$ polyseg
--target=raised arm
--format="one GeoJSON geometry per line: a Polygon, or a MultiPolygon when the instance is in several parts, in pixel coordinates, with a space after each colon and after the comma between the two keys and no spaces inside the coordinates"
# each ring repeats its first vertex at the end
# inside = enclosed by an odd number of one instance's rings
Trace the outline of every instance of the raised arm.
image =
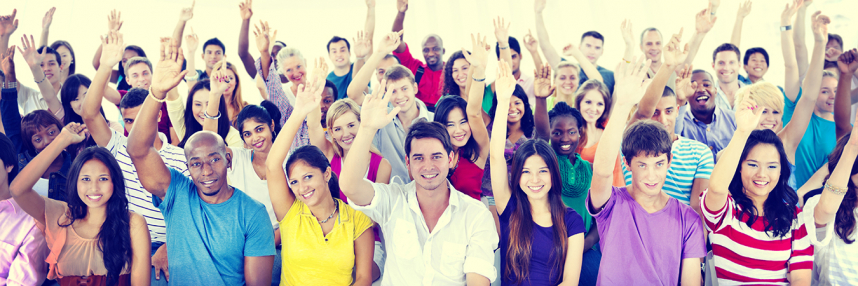
{"type": "Polygon", "coordinates": [[[405,14],[408,8],[408,0],[396,0],[397,6],[397,10],[398,12],[394,20],[392,31],[395,32],[400,32],[399,34],[400,40],[399,45],[395,50],[395,52],[400,53],[405,52],[406,48],[406,44],[402,39],[403,35],[402,32],[404,28],[404,24],[405,14]]]}
{"type": "Polygon", "coordinates": [[[717,7],[716,3],[710,3],[710,7],[696,14],[695,19],[695,32],[689,42],[689,51],[685,61],[675,67],[677,72],[682,68],[682,65],[691,65],[706,35],[713,27],[717,19],[715,15],[715,11],[717,7]]]}
{"type": "Polygon", "coordinates": [[[638,120],[649,119],[653,116],[655,109],[662,97],[665,88],[670,76],[674,71],[679,63],[684,62],[688,54],[689,44],[686,44],[684,50],[680,50],[680,45],[683,29],[680,29],[679,34],[674,34],[664,48],[664,60],[663,64],[659,69],[638,105],[636,113],[628,124],[638,120]]]}
{"type": "Polygon", "coordinates": [[[271,30],[269,27],[268,22],[264,22],[260,20],[260,26],[254,25],[255,30],[254,35],[256,39],[256,44],[259,51],[261,53],[260,58],[260,68],[262,75],[263,79],[267,81],[269,72],[270,66],[272,62],[271,56],[269,52],[270,40],[270,34],[271,30]]]}
{"type": "MultiPolygon", "coordinates": [[[[779,134],[783,142],[785,150],[789,159],[795,162],[795,153],[800,142],[812,118],[817,99],[821,90],[821,86],[824,61],[824,50],[827,38],[827,24],[830,22],[828,17],[817,12],[813,15],[812,20],[814,39],[815,39],[808,74],[805,78],[802,88],[802,95],[797,104],[791,120],[779,134]]],[[[850,108],[847,97],[846,109],[850,108]]],[[[846,119],[848,125],[849,119],[846,119]]],[[[847,113],[851,113],[850,109],[847,113]]]]}
{"type": "Polygon", "coordinates": [[[358,39],[362,37],[366,40],[360,41],[360,46],[355,39],[355,54],[356,58],[353,69],[353,73],[361,69],[361,68],[366,62],[368,56],[372,53],[376,14],[375,10],[376,6],[376,0],[366,0],[367,12],[364,30],[359,32],[358,39]]]}
{"type": "Polygon", "coordinates": [[[626,60],[631,61],[634,57],[634,51],[636,47],[634,43],[634,39],[632,31],[633,29],[631,20],[625,19],[621,24],[621,33],[623,37],[625,45],[623,60],[626,61],[626,60]]]}
{"type": "MultiPolygon", "coordinates": [[[[794,37],[795,39],[794,44],[795,58],[797,62],[797,66],[799,75],[798,83],[803,80],[807,74],[809,66],[808,59],[808,51],[805,39],[805,28],[806,30],[805,17],[807,12],[807,8],[812,4],[812,0],[794,0],[793,8],[797,10],[792,13],[796,15],[795,21],[791,28],[794,30],[794,37]]],[[[785,23],[781,22],[781,26],[789,26],[791,22],[785,23]]]]}
{"type": "Polygon", "coordinates": [[[157,120],[161,105],[165,101],[168,92],[176,87],[188,71],[182,71],[181,64],[184,60],[183,54],[177,43],[172,40],[168,49],[161,45],[160,54],[160,59],[153,74],[149,95],[145,100],[138,114],[133,128],[129,134],[127,149],[133,164],[137,167],[139,180],[145,189],[160,199],[164,199],[171,180],[170,172],[163,160],[154,147],[154,141],[157,135],[157,120]]]}
{"type": "MultiPolygon", "coordinates": [[[[307,121],[309,140],[310,138],[310,144],[319,147],[329,160],[333,157],[335,153],[333,143],[326,138],[324,128],[321,123],[322,115],[320,105],[316,108],[312,109],[307,116],[306,123],[307,121]]],[[[324,58],[316,59],[316,69],[322,69],[327,70],[327,64],[324,58]],[[324,65],[324,68],[320,67],[324,65]]],[[[327,72],[323,73],[327,75],[327,72]]]]}
{"type": "MultiPolygon", "coordinates": [[[[58,119],[62,120],[64,115],[64,111],[56,92],[42,69],[43,61],[47,52],[47,48],[43,48],[41,53],[37,52],[34,39],[32,35],[30,35],[29,41],[26,36],[22,37],[22,46],[25,48],[18,47],[18,48],[29,67],[37,84],[42,96],[47,102],[50,112],[55,115],[58,119]]],[[[48,63],[51,64],[61,64],[58,62],[48,63]]]]}
{"type": "MultiPolygon", "coordinates": [[[[540,67],[544,64],[542,59],[539,53],[539,45],[537,39],[533,35],[529,28],[527,34],[523,38],[523,42],[526,48],[529,52],[534,62],[534,67],[540,67]]],[[[555,67],[551,67],[552,69],[555,67]]]]}
{"type": "Polygon", "coordinates": [[[851,80],[852,76],[858,69],[858,49],[852,49],[841,54],[838,60],[838,67],[841,73],[835,97],[834,110],[834,116],[836,127],[836,135],[838,139],[848,133],[852,128],[849,123],[851,114],[851,80]]]}
{"type": "MultiPolygon", "coordinates": [[[[726,148],[721,151],[720,157],[713,170],[710,179],[709,189],[703,204],[710,209],[719,209],[726,204],[729,191],[728,187],[733,178],[737,167],[740,167],[740,159],[746,143],[753,130],[757,127],[762,116],[762,112],[764,108],[757,106],[756,102],[747,98],[737,106],[735,117],[737,128],[730,142],[726,148]]],[[[757,166],[758,169],[764,166],[757,166]]]]}
{"type": "Polygon", "coordinates": [[[547,98],[553,94],[555,90],[555,86],[551,82],[551,67],[547,65],[542,66],[537,66],[534,72],[535,73],[534,88],[535,103],[534,118],[536,134],[536,137],[546,141],[550,141],[550,125],[547,107],[547,98]]]}
{"type": "Polygon", "coordinates": [[[174,30],[172,35],[172,39],[176,41],[177,46],[181,46],[181,43],[184,29],[187,22],[193,18],[193,11],[195,4],[195,0],[192,0],[192,4],[191,7],[181,9],[179,20],[174,30]]]}
{"type": "MultiPolygon", "coordinates": [[[[485,36],[481,40],[479,33],[475,39],[472,33],[472,53],[467,52],[463,47],[462,52],[466,59],[471,64],[469,69],[472,74],[471,81],[466,109],[469,124],[471,131],[471,135],[476,141],[480,151],[478,159],[473,163],[479,166],[484,166],[489,154],[489,135],[483,117],[482,103],[485,89],[486,68],[488,59],[488,51],[485,36]],[[484,79],[481,81],[475,81],[478,79],[484,79]]],[[[469,160],[471,158],[464,158],[469,160]]]]}
{"type": "Polygon", "coordinates": [[[552,67],[556,67],[561,62],[562,58],[555,48],[551,44],[544,20],[543,11],[546,4],[546,0],[534,0],[534,6],[537,35],[540,47],[547,61],[552,67]]]}
{"type": "Polygon", "coordinates": [[[751,0],[748,0],[743,3],[741,3],[739,8],[737,12],[737,16],[732,33],[731,39],[731,43],[737,47],[740,47],[740,43],[744,19],[748,16],[751,10],[752,3],[751,0]]]}
{"type": "MultiPolygon", "coordinates": [[[[21,124],[21,117],[17,100],[18,92],[17,88],[4,89],[0,98],[0,132],[6,135],[14,144],[16,154],[20,151],[22,144],[20,136],[21,124]],[[5,126],[9,126],[8,130],[5,126]]],[[[13,83],[17,84],[17,78],[15,73],[14,60],[14,54],[15,50],[14,47],[0,55],[0,71],[4,73],[3,84],[8,86],[13,83]]]]}
{"type": "MultiPolygon", "coordinates": [[[[117,11],[114,8],[108,16],[108,33],[110,32],[119,31],[121,27],[124,22],[121,19],[121,12],[117,11]]],[[[102,52],[102,48],[99,44],[93,59],[93,65],[94,69],[98,70],[101,65],[100,61],[102,52]]],[[[116,83],[118,80],[120,75],[118,70],[112,70],[110,78],[110,83],[116,83]]],[[[109,66],[110,69],[113,69],[113,66],[109,66]]]]}
{"type": "Polygon", "coordinates": [[[245,69],[252,79],[256,77],[255,60],[249,52],[249,33],[250,19],[253,14],[251,7],[252,7],[252,0],[243,0],[245,1],[239,4],[241,20],[240,32],[238,42],[238,54],[243,64],[245,69]]]}
{"type": "Polygon", "coordinates": [[[85,138],[85,126],[77,123],[71,123],[62,129],[59,135],[28,164],[20,171],[18,175],[9,187],[13,197],[23,210],[37,221],[43,225],[46,223],[45,212],[45,199],[34,191],[33,188],[55,159],[70,145],[82,142],[85,138]]]}
{"type": "Polygon", "coordinates": [[[18,9],[13,9],[12,14],[8,15],[4,15],[0,16],[0,54],[5,54],[7,49],[9,46],[9,40],[11,36],[16,30],[18,26],[18,21],[15,17],[18,9]]]}
{"type": "MultiPolygon", "coordinates": [[[[622,138],[622,134],[626,126],[626,121],[621,119],[626,117],[643,96],[650,80],[644,81],[652,60],[642,61],[646,58],[642,56],[636,62],[628,63],[624,61],[618,66],[615,72],[616,81],[614,98],[616,99],[611,115],[616,120],[609,120],[603,132],[603,138],[622,138]]],[[[617,158],[621,145],[621,140],[607,140],[600,143],[596,151],[593,164],[593,176],[591,183],[589,198],[591,211],[598,213],[610,198],[613,179],[613,170],[618,162],[617,158]]]]}
{"type": "Polygon", "coordinates": [[[104,96],[104,90],[107,86],[107,82],[112,71],[111,67],[121,61],[124,50],[124,44],[122,35],[117,32],[110,32],[106,38],[102,37],[102,57],[100,61],[104,64],[97,70],[83,103],[81,116],[90,134],[96,143],[100,146],[105,146],[109,143],[113,133],[104,117],[100,114],[102,99],[104,96]]]}
{"type": "MultiPolygon", "coordinates": [[[[391,32],[384,36],[378,47],[376,52],[371,55],[367,60],[365,65],[362,66],[354,76],[348,87],[347,92],[348,97],[353,100],[359,105],[362,105],[364,100],[366,87],[369,83],[376,69],[383,58],[395,50],[400,44],[402,31],[391,32]]],[[[384,88],[382,85],[380,88],[384,88]]]]}
{"type": "MultiPolygon", "coordinates": [[[[834,220],[849,185],[851,172],[858,153],[858,122],[856,122],[841,153],[834,169],[831,173],[824,187],[818,203],[813,213],[815,222],[817,226],[822,226],[826,225],[834,220]]],[[[830,162],[824,166],[830,168],[828,165],[835,162],[830,162]]],[[[845,136],[839,140],[847,140],[845,136]]]]}
{"type": "Polygon", "coordinates": [[[563,52],[564,56],[570,56],[575,58],[578,63],[580,67],[584,72],[588,78],[597,80],[601,82],[604,82],[603,78],[601,74],[598,70],[583,54],[578,47],[571,43],[563,48],[563,52]]]}
{"type": "MultiPolygon", "coordinates": [[[[507,127],[506,117],[502,116],[495,116],[492,133],[490,145],[491,183],[498,214],[503,213],[511,197],[512,193],[508,176],[507,169],[506,160],[504,156],[507,127]]],[[[506,114],[509,110],[509,103],[516,84],[516,81],[512,73],[510,65],[506,62],[501,60],[498,65],[496,81],[495,81],[497,104],[497,114],[506,114]]]]}
{"type": "Polygon", "coordinates": [[[49,45],[48,40],[49,33],[49,29],[53,19],[53,15],[56,10],[56,7],[52,7],[52,8],[48,10],[43,18],[42,25],[42,32],[40,38],[39,46],[45,46],[49,45]]]}
{"type": "Polygon", "coordinates": [[[372,141],[378,130],[391,123],[393,119],[399,111],[400,107],[395,107],[388,112],[388,104],[392,96],[391,89],[385,92],[386,80],[383,80],[378,88],[374,90],[373,94],[365,97],[361,110],[361,121],[359,129],[353,141],[350,153],[345,159],[343,169],[352,171],[341,173],[340,181],[341,191],[348,197],[350,201],[359,206],[365,206],[370,204],[375,194],[374,188],[364,177],[370,161],[370,148],[372,141]]]}
{"type": "MultiPolygon", "coordinates": [[[[196,33],[195,34],[191,26],[191,33],[185,37],[185,47],[187,51],[188,55],[186,58],[186,68],[184,68],[190,72],[188,73],[193,73],[192,79],[185,79],[187,86],[189,90],[194,86],[199,79],[196,71],[195,64],[196,58],[195,53],[198,48],[199,41],[198,37],[196,33]]],[[[226,55],[223,56],[226,58],[226,55]]]]}
{"type": "Polygon", "coordinates": [[[509,27],[511,23],[504,21],[506,20],[498,15],[497,19],[493,19],[494,31],[497,41],[499,49],[499,59],[507,62],[508,63],[512,63],[512,57],[509,45],[509,27]]]}
{"type": "Polygon", "coordinates": [[[225,72],[226,68],[226,56],[224,56],[221,61],[216,64],[213,68],[208,101],[204,115],[205,118],[202,125],[203,130],[210,131],[217,133],[218,127],[218,118],[221,116],[228,116],[225,114],[220,114],[220,102],[224,92],[228,89],[230,80],[225,72]]]}
{"type": "MultiPolygon", "coordinates": [[[[783,52],[785,71],[784,91],[786,98],[794,103],[798,95],[801,84],[800,78],[802,78],[799,65],[796,59],[796,53],[798,45],[795,44],[793,31],[789,30],[781,29],[781,45],[783,52]]],[[[787,4],[781,16],[781,26],[789,26],[792,17],[801,6],[801,0],[797,0],[795,4],[791,6],[787,4]]],[[[807,52],[805,49],[804,54],[804,60],[806,61],[807,52]]],[[[804,43],[800,45],[804,48],[804,43]]],[[[805,70],[806,73],[806,65],[805,70]]]]}

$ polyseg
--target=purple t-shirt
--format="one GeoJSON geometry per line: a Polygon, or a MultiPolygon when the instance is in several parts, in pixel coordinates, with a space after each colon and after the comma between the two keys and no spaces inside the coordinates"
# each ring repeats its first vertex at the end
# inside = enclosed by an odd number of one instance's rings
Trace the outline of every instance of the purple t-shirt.
{"type": "Polygon", "coordinates": [[[593,212],[588,195],[587,204],[589,210],[596,221],[602,250],[602,257],[597,281],[597,285],[679,285],[682,259],[706,257],[706,252],[702,222],[698,214],[690,207],[671,197],[663,209],[650,214],[632,198],[625,188],[612,187],[612,194],[600,212],[593,212]]]}
{"type": "MultiPolygon", "coordinates": [[[[528,277],[529,281],[524,283],[524,285],[556,285],[557,278],[562,273],[563,269],[552,269],[550,256],[553,256],[553,242],[554,232],[553,227],[544,227],[534,224],[533,233],[531,240],[531,254],[528,277]]],[[[501,271],[499,275],[502,281],[502,285],[519,285],[514,283],[505,275],[506,265],[506,254],[509,243],[509,223],[512,213],[517,209],[517,203],[515,197],[511,196],[507,206],[499,217],[501,232],[500,242],[501,264],[501,271]]],[[[581,216],[570,208],[566,208],[566,212],[564,217],[567,233],[566,237],[570,237],[585,231],[584,224],[581,216]]],[[[561,265],[565,265],[565,261],[561,261],[561,265]]]]}

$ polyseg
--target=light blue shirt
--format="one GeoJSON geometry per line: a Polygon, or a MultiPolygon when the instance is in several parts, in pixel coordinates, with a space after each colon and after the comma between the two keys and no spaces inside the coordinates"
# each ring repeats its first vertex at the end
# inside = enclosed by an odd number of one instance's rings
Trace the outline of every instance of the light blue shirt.
{"type": "MultiPolygon", "coordinates": [[[[407,132],[398,116],[395,116],[393,121],[378,131],[373,140],[373,145],[378,149],[382,156],[390,162],[391,166],[391,178],[390,182],[394,182],[394,177],[398,177],[404,185],[411,182],[405,162],[407,155],[405,151],[405,141],[407,136],[407,132]]],[[[428,111],[425,104],[420,100],[415,98],[415,108],[418,108],[420,114],[410,123],[413,124],[422,118],[430,122],[434,117],[434,113],[428,111]]],[[[388,112],[394,109],[389,106],[388,112]]]]}
{"type": "MultiPolygon", "coordinates": [[[[716,106],[720,106],[726,110],[730,110],[735,112],[735,107],[732,102],[728,100],[725,94],[720,87],[720,82],[716,81],[716,86],[717,94],[715,98],[716,102],[716,106]]],[[[747,85],[744,82],[740,80],[735,81],[739,84],[739,89],[747,85]]]]}
{"type": "MultiPolygon", "coordinates": [[[[820,168],[828,161],[828,156],[834,149],[837,143],[835,122],[827,120],[813,114],[805,132],[796,150],[795,157],[795,167],[792,173],[795,177],[795,186],[800,187],[820,168]]],[[[796,98],[795,103],[785,98],[785,110],[783,120],[784,127],[791,121],[791,117],[801,96],[801,93],[796,98]],[[788,113],[790,117],[786,117],[788,113]]]]}
{"type": "Polygon", "coordinates": [[[711,123],[707,124],[695,118],[690,110],[687,110],[687,105],[680,109],[680,114],[677,120],[677,134],[702,143],[709,147],[713,151],[713,155],[725,148],[729,143],[737,126],[735,122],[734,114],[732,110],[722,108],[717,103],[713,112],[713,119],[711,123]]]}

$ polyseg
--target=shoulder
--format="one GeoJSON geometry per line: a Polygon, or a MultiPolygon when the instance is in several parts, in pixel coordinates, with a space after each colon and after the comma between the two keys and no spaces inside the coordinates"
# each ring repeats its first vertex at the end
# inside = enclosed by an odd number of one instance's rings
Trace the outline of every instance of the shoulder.
{"type": "Polygon", "coordinates": [[[584,224],[583,219],[580,214],[579,214],[573,209],[567,207],[564,218],[567,229],[567,233],[571,235],[570,236],[584,231],[584,224]]]}
{"type": "MultiPolygon", "coordinates": [[[[673,204],[676,206],[677,212],[682,218],[683,220],[687,221],[691,220],[692,222],[695,221],[700,222],[700,216],[692,207],[681,202],[673,197],[669,197],[669,204],[673,204]]],[[[727,202],[730,203],[730,201],[727,202]]]]}
{"type": "MultiPolygon", "coordinates": [[[[148,227],[146,222],[143,216],[134,212],[130,211],[129,212],[129,226],[132,231],[137,230],[146,230],[148,227]]],[[[148,232],[147,230],[147,234],[148,236],[148,232]]]]}
{"type": "Polygon", "coordinates": [[[673,151],[693,151],[697,153],[711,153],[709,147],[699,141],[690,139],[680,135],[678,140],[674,141],[673,151]]]}

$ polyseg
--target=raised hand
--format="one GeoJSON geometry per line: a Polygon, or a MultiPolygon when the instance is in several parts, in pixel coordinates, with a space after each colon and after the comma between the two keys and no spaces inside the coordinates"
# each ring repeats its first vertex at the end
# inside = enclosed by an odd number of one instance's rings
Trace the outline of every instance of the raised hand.
{"type": "Polygon", "coordinates": [[[27,64],[31,67],[40,66],[46,54],[47,49],[43,49],[41,54],[37,52],[36,42],[35,42],[32,34],[28,40],[25,34],[21,39],[23,50],[20,46],[18,48],[25,60],[27,64]]]}
{"type": "Polygon", "coordinates": [[[54,12],[56,11],[56,7],[52,7],[52,8],[48,10],[43,18],[42,25],[42,29],[45,30],[49,29],[50,26],[52,22],[54,12]]]}
{"type": "Polygon", "coordinates": [[[792,24],[792,18],[802,6],[804,1],[802,0],[794,0],[793,5],[787,3],[783,12],[781,16],[781,26],[787,26],[792,24]]]}
{"type": "Polygon", "coordinates": [[[366,33],[363,31],[358,31],[356,38],[353,38],[354,46],[355,58],[364,58],[370,54],[372,50],[372,43],[368,33],[366,33]]]}
{"type": "Polygon", "coordinates": [[[667,44],[664,55],[664,63],[669,66],[675,66],[685,61],[688,55],[689,51],[689,45],[687,42],[683,50],[680,50],[681,41],[682,35],[684,29],[681,28],[680,33],[672,35],[670,42],[667,44]]]}
{"type": "Polygon", "coordinates": [[[186,49],[187,49],[190,55],[194,54],[198,47],[199,43],[198,35],[194,32],[193,28],[191,26],[190,30],[191,30],[190,34],[186,35],[185,38],[186,49]]]}
{"type": "Polygon", "coordinates": [[[500,102],[508,103],[515,89],[516,81],[512,72],[510,64],[503,60],[499,60],[498,66],[496,80],[494,84],[496,88],[496,95],[500,105],[500,102]]]}
{"type": "Polygon", "coordinates": [[[83,142],[86,138],[86,125],[79,123],[73,122],[66,125],[62,130],[59,136],[63,136],[69,140],[69,145],[78,143],[83,142]]]}
{"type": "Polygon", "coordinates": [[[686,65],[677,75],[675,83],[676,88],[675,93],[677,97],[677,102],[685,102],[689,96],[693,95],[696,91],[698,83],[696,82],[691,82],[691,77],[693,69],[692,65],[686,65]]]}
{"type": "Polygon", "coordinates": [[[695,25],[697,33],[701,34],[708,33],[712,28],[718,17],[710,15],[710,8],[707,8],[698,13],[695,18],[695,25]]]}
{"type": "Polygon", "coordinates": [[[804,0],[802,6],[801,4],[802,8],[806,8],[810,6],[813,2],[813,0],[804,0]]]}
{"type": "Polygon", "coordinates": [[[626,44],[630,44],[634,43],[634,37],[632,31],[632,23],[630,19],[626,19],[622,22],[621,27],[621,31],[624,41],[626,44]]]}
{"type": "Polygon", "coordinates": [[[108,15],[108,31],[118,31],[121,27],[123,23],[123,21],[121,21],[121,13],[114,9],[114,10],[111,11],[110,15],[108,15]]]}
{"type": "Polygon", "coordinates": [[[397,0],[397,8],[398,12],[403,13],[404,13],[407,11],[408,7],[408,0],[397,0]]]}
{"type": "Polygon", "coordinates": [[[6,82],[12,82],[17,80],[15,74],[14,61],[15,45],[9,47],[4,54],[0,55],[0,70],[5,74],[5,78],[6,82]]]}
{"type": "Polygon", "coordinates": [[[748,16],[751,11],[751,8],[752,4],[751,0],[748,0],[743,3],[741,3],[737,12],[737,17],[742,18],[744,18],[748,16]]]}
{"type": "Polygon", "coordinates": [[[645,80],[647,72],[651,64],[651,59],[644,62],[645,56],[640,56],[636,62],[627,63],[626,61],[621,61],[615,72],[615,93],[614,97],[616,100],[615,105],[629,107],[639,103],[645,92],[650,80],[645,80]]]}
{"type": "Polygon", "coordinates": [[[527,49],[531,54],[535,54],[538,50],[538,42],[534,36],[533,37],[532,32],[528,28],[528,33],[524,36],[523,41],[527,49]]]}
{"type": "Polygon", "coordinates": [[[546,98],[554,93],[555,87],[551,82],[551,66],[546,63],[541,67],[537,67],[534,72],[535,72],[534,87],[534,96],[537,98],[546,98]]]}
{"type": "Polygon", "coordinates": [[[366,0],[366,4],[368,8],[374,8],[376,5],[376,1],[374,0],[366,0]]]}
{"type": "Polygon", "coordinates": [[[811,16],[812,29],[814,36],[815,41],[826,41],[828,37],[828,26],[827,26],[830,22],[830,17],[823,15],[821,15],[821,11],[817,11],[811,16]]]}
{"type": "Polygon", "coordinates": [[[720,0],[709,0],[710,6],[713,7],[719,7],[720,5],[720,0]]]}
{"type": "Polygon", "coordinates": [[[535,0],[534,3],[534,12],[539,13],[543,12],[546,6],[546,0],[535,0]]]}
{"type": "Polygon", "coordinates": [[[107,37],[101,36],[102,46],[102,52],[100,61],[104,66],[108,67],[112,67],[119,63],[122,59],[124,53],[125,47],[123,40],[123,35],[117,31],[112,31],[108,33],[107,37]]]}
{"type": "Polygon", "coordinates": [[[6,15],[0,16],[0,37],[7,37],[11,35],[17,29],[18,25],[18,21],[15,17],[18,10],[14,9],[11,15],[6,15]]]}
{"type": "Polygon", "coordinates": [[[239,4],[240,11],[240,15],[243,20],[248,20],[252,17],[253,13],[251,8],[252,6],[252,0],[245,0],[245,1],[239,4]]]}
{"type": "Polygon", "coordinates": [[[583,55],[578,47],[572,43],[568,43],[563,49],[562,52],[564,56],[571,57],[575,57],[576,59],[583,55]]]}
{"type": "Polygon", "coordinates": [[[853,49],[842,53],[838,59],[838,67],[841,73],[847,76],[855,73],[858,68],[858,49],[853,49]]]}
{"type": "Polygon", "coordinates": [[[230,80],[226,72],[226,56],[224,55],[223,59],[219,62],[213,66],[213,71],[211,76],[210,87],[210,92],[213,94],[222,95],[229,87],[230,80]]]}
{"type": "Polygon", "coordinates": [[[462,48],[462,52],[466,59],[469,63],[472,69],[477,67],[484,68],[486,67],[488,59],[488,53],[486,47],[486,37],[484,36],[480,40],[480,34],[477,34],[476,39],[473,34],[471,34],[472,46],[472,52],[468,52],[465,48],[462,48]]]}
{"type": "Polygon", "coordinates": [[[509,37],[509,29],[510,23],[507,23],[504,18],[498,16],[497,19],[493,19],[494,31],[496,38],[499,43],[508,43],[509,37]]]}
{"type": "Polygon", "coordinates": [[[320,57],[315,60],[314,68],[311,74],[311,78],[315,79],[314,83],[320,86],[324,86],[328,71],[328,65],[326,60],[324,57],[320,57]]]}
{"type": "Polygon", "coordinates": [[[152,77],[151,90],[159,96],[168,92],[177,86],[188,72],[188,70],[182,71],[182,64],[184,61],[184,56],[182,50],[178,47],[178,43],[174,39],[169,39],[169,45],[162,40],[160,52],[160,60],[157,64],[152,77]]]}
{"type": "Polygon", "coordinates": [[[736,107],[735,117],[735,121],[737,126],[737,131],[750,132],[754,130],[758,127],[762,116],[762,112],[765,108],[757,106],[756,102],[748,97],[741,102],[739,106],[736,107]]]}
{"type": "MultiPolygon", "coordinates": [[[[321,95],[322,89],[318,83],[318,78],[314,77],[310,77],[305,84],[299,85],[297,89],[295,107],[294,111],[300,116],[305,116],[314,110],[319,108],[321,101],[321,95]]],[[[296,115],[294,112],[293,117],[296,115]]]]}
{"type": "Polygon", "coordinates": [[[382,39],[377,51],[382,54],[388,54],[392,52],[400,45],[401,37],[403,31],[399,31],[397,32],[391,32],[386,34],[382,39]]]}
{"type": "Polygon", "coordinates": [[[259,51],[263,54],[267,54],[269,49],[270,41],[270,28],[268,22],[264,22],[260,20],[260,26],[254,25],[255,30],[254,35],[256,39],[256,44],[259,51]]]}
{"type": "Polygon", "coordinates": [[[191,20],[193,17],[193,11],[195,4],[195,0],[193,0],[191,7],[183,8],[180,13],[180,21],[186,21],[184,22],[191,20]]]}
{"type": "Polygon", "coordinates": [[[388,105],[390,100],[393,96],[391,91],[392,89],[385,90],[387,86],[387,80],[383,79],[379,87],[375,89],[371,95],[367,95],[364,99],[363,105],[361,107],[361,115],[360,128],[369,128],[372,130],[378,130],[390,123],[400,110],[400,107],[394,107],[392,110],[388,111],[388,105]]]}

